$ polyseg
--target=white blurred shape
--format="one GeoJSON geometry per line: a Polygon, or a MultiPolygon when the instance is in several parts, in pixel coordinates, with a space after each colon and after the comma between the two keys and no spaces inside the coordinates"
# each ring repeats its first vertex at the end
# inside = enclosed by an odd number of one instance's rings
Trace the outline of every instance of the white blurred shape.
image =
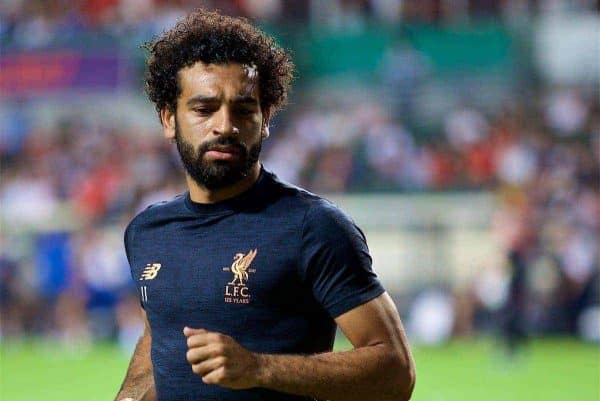
{"type": "Polygon", "coordinates": [[[498,310],[505,304],[508,294],[509,281],[507,275],[500,269],[485,269],[477,278],[474,288],[475,294],[482,304],[489,310],[498,310]]]}
{"type": "Polygon", "coordinates": [[[282,9],[282,5],[280,0],[243,0],[243,7],[249,15],[256,18],[263,19],[269,19],[274,18],[280,14],[282,9]]]}
{"type": "Polygon", "coordinates": [[[54,193],[51,182],[48,180],[25,177],[18,177],[10,182],[5,184],[0,193],[0,203],[2,206],[0,214],[7,223],[16,227],[23,225],[37,226],[49,221],[55,213],[57,208],[57,200],[54,193]]]}
{"type": "Polygon", "coordinates": [[[580,335],[584,340],[592,342],[600,343],[600,306],[592,306],[594,307],[589,307],[582,312],[579,317],[577,323],[579,336],[580,335]]]}
{"type": "Polygon", "coordinates": [[[577,233],[570,238],[567,243],[562,255],[564,273],[573,281],[579,283],[585,283],[593,272],[597,256],[595,239],[593,236],[582,233],[577,233]]]}
{"type": "Polygon", "coordinates": [[[545,118],[549,126],[556,130],[562,136],[568,136],[573,134],[582,127],[586,121],[588,113],[587,106],[579,96],[572,90],[568,90],[554,93],[549,100],[545,112],[545,118]]]}
{"type": "Polygon", "coordinates": [[[417,342],[429,345],[435,345],[445,342],[450,336],[452,332],[455,316],[452,302],[449,296],[440,291],[432,290],[419,294],[411,307],[407,326],[412,339],[417,342]]]}
{"type": "Polygon", "coordinates": [[[473,109],[463,108],[450,113],[446,119],[445,124],[445,133],[450,144],[457,149],[461,149],[466,145],[472,144],[483,139],[487,136],[489,126],[484,116],[479,112],[473,109]]]}
{"type": "Polygon", "coordinates": [[[498,176],[505,183],[518,185],[523,184],[532,179],[536,172],[537,160],[535,153],[527,146],[521,143],[515,143],[500,153],[498,163],[498,176]]]}

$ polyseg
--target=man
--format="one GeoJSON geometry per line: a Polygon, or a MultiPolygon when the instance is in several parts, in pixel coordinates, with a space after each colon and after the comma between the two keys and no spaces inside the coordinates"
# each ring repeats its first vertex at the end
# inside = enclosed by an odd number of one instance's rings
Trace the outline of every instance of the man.
{"type": "Polygon", "coordinates": [[[133,277],[139,289],[145,325],[117,400],[198,401],[355,400],[366,401],[410,399],[415,379],[413,362],[396,308],[373,272],[364,235],[339,209],[320,197],[280,181],[258,163],[261,144],[268,136],[270,118],[284,103],[294,67],[286,53],[275,45],[272,39],[243,20],[197,10],[149,45],[147,90],[156,106],[166,139],[175,141],[185,169],[189,191],[171,201],[153,205],[134,218],[125,231],[125,245],[133,277]],[[331,352],[337,324],[355,347],[348,352],[331,352]]]}

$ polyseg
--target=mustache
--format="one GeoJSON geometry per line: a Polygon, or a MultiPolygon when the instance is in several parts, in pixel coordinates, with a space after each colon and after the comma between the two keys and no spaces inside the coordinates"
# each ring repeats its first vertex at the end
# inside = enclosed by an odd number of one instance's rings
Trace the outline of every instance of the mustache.
{"type": "Polygon", "coordinates": [[[199,146],[198,151],[199,155],[203,154],[216,147],[223,146],[232,147],[236,149],[240,154],[247,154],[247,149],[246,144],[231,137],[225,137],[223,138],[217,138],[217,139],[203,144],[199,146]]]}

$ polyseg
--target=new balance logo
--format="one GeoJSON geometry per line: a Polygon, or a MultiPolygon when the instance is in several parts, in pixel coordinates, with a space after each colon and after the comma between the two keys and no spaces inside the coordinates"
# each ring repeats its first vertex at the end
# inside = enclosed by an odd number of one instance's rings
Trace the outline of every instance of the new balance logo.
{"type": "Polygon", "coordinates": [[[157,275],[161,267],[161,263],[155,263],[151,264],[147,264],[139,280],[141,281],[146,280],[150,280],[154,279],[157,275]]]}

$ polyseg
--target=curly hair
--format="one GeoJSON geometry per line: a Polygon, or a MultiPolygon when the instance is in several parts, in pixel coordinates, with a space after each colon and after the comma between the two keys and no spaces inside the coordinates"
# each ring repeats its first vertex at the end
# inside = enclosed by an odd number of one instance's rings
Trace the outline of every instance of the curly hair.
{"type": "Polygon", "coordinates": [[[145,80],[145,88],[150,100],[154,103],[158,113],[166,107],[175,112],[177,100],[181,92],[177,73],[183,68],[191,66],[199,61],[208,64],[232,63],[249,64],[256,66],[259,79],[259,92],[261,108],[270,111],[272,115],[286,104],[288,91],[293,77],[294,65],[287,52],[278,46],[272,38],[251,24],[244,18],[236,18],[209,11],[198,9],[189,14],[186,18],[180,21],[171,29],[162,33],[157,39],[142,46],[150,53],[146,62],[147,68],[145,80]]]}

